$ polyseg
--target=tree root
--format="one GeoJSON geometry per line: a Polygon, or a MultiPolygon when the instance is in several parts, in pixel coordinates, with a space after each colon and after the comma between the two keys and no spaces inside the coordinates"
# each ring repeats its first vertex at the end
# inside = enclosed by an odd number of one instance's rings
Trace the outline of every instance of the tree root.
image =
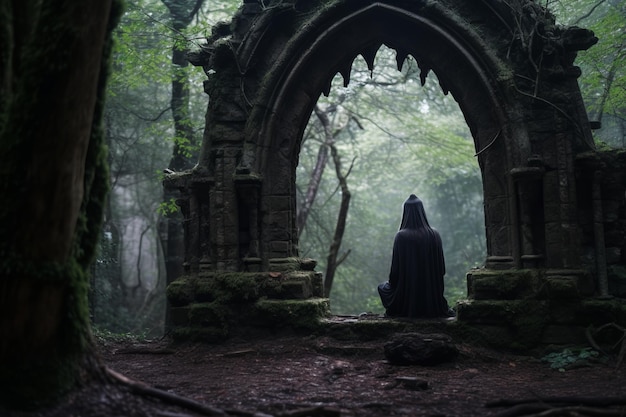
{"type": "MultiPolygon", "coordinates": [[[[253,417],[339,417],[341,413],[340,410],[332,407],[319,406],[300,409],[290,411],[286,411],[274,416],[258,412],[252,412],[237,410],[224,410],[201,403],[169,392],[152,387],[142,382],[133,380],[107,367],[104,367],[106,375],[115,381],[129,387],[135,394],[153,397],[163,401],[169,404],[175,405],[206,416],[230,416],[253,417]]],[[[173,413],[163,412],[162,417],[187,417],[186,415],[173,413]]]]}
{"type": "Polygon", "coordinates": [[[605,329],[612,328],[622,333],[621,337],[617,341],[611,348],[611,350],[615,350],[619,345],[620,347],[617,359],[616,368],[620,367],[623,361],[626,354],[626,329],[614,323],[608,323],[601,326],[597,329],[593,329],[591,326],[586,329],[586,337],[592,347],[603,354],[608,355],[608,352],[601,348],[594,338],[594,336],[598,334],[605,329]]]}
{"type": "Polygon", "coordinates": [[[198,402],[166,391],[151,387],[144,383],[132,380],[121,374],[105,366],[105,373],[114,380],[127,386],[135,393],[141,395],[145,395],[157,398],[171,404],[183,407],[184,408],[208,416],[227,416],[228,414],[223,410],[203,404],[198,402]]]}
{"type": "Polygon", "coordinates": [[[519,417],[570,416],[586,416],[591,417],[596,416],[603,417],[624,416],[626,413],[626,397],[589,398],[577,397],[554,397],[541,399],[501,400],[491,402],[486,404],[485,407],[511,407],[493,416],[496,417],[519,417]]]}

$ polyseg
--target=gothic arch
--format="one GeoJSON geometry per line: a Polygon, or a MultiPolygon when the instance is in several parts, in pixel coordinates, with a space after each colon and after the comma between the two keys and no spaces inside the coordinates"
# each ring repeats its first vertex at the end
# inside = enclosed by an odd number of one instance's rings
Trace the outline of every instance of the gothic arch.
{"type": "MultiPolygon", "coordinates": [[[[461,17],[440,5],[425,7],[416,3],[399,6],[393,2],[346,2],[343,8],[322,10],[307,20],[303,30],[294,32],[273,64],[269,63],[269,79],[260,90],[246,129],[246,145],[253,160],[244,160],[242,165],[259,173],[268,173],[263,194],[265,200],[278,197],[287,189],[295,189],[295,164],[289,163],[298,160],[299,140],[320,93],[327,93],[335,73],[341,73],[347,86],[353,61],[360,53],[372,69],[375,55],[382,43],[396,50],[399,67],[409,53],[416,58],[425,78],[431,69],[437,74],[444,92],[452,94],[460,105],[474,137],[485,184],[488,247],[490,258],[512,262],[516,253],[519,259],[516,235],[511,225],[515,215],[507,184],[502,182],[509,170],[528,158],[530,147],[525,125],[516,125],[515,115],[520,113],[518,104],[510,93],[512,72],[503,73],[506,65],[492,52],[495,48],[480,37],[475,28],[464,25],[461,17]],[[290,165],[292,169],[285,175],[270,170],[281,170],[290,165]]],[[[257,61],[274,55],[256,47],[251,49],[256,54],[248,60],[257,61]]],[[[498,16],[490,9],[473,12],[498,23],[498,16]]],[[[292,215],[284,225],[289,236],[295,236],[295,219],[292,215]]],[[[495,28],[501,33],[507,31],[506,24],[495,28]]],[[[293,248],[287,255],[298,255],[293,248]]],[[[271,45],[273,40],[261,39],[271,45]]],[[[272,213],[269,206],[265,213],[272,213]]]]}
{"type": "MultiPolygon", "coordinates": [[[[220,104],[209,106],[204,144],[199,165],[213,173],[215,169],[215,145],[226,141],[240,144],[238,150],[236,171],[246,191],[252,177],[258,183],[258,198],[236,204],[245,219],[253,248],[240,250],[263,260],[265,266],[271,258],[298,256],[295,223],[295,171],[302,132],[320,93],[327,93],[334,74],[341,73],[348,84],[352,60],[360,54],[371,67],[377,50],[383,43],[397,51],[399,66],[410,53],[416,58],[425,77],[431,69],[436,73],[445,93],[450,92],[458,102],[473,135],[483,177],[487,231],[488,264],[498,267],[521,267],[525,262],[566,266],[573,263],[572,248],[545,253],[543,217],[517,200],[534,187],[515,182],[532,183],[542,174],[542,145],[533,147],[530,138],[538,134],[556,136],[560,125],[568,146],[593,149],[588,126],[575,80],[578,74],[572,64],[576,51],[593,43],[593,36],[586,31],[571,31],[556,27],[550,15],[535,3],[527,1],[505,4],[495,1],[468,2],[451,0],[438,2],[389,0],[383,1],[342,0],[324,4],[310,1],[303,10],[300,2],[279,2],[265,9],[255,2],[247,2],[233,21],[234,32],[217,30],[207,46],[192,62],[204,66],[209,76],[209,95],[220,104]],[[532,97],[543,77],[549,77],[552,84],[558,83],[554,97],[532,97]],[[538,113],[556,109],[567,110],[535,123],[538,113]],[[566,126],[569,119],[581,121],[580,127],[566,126]],[[232,117],[234,112],[238,113],[233,120],[219,120],[222,114],[232,117]],[[225,85],[232,85],[231,98],[226,97],[225,85]],[[244,124],[236,132],[234,123],[244,124]],[[227,111],[227,100],[231,100],[231,109],[227,111]]],[[[568,218],[554,221],[563,225],[559,239],[565,243],[577,242],[569,235],[568,218]]],[[[225,261],[233,268],[239,268],[240,262],[236,256],[225,261]]],[[[554,190],[572,200],[574,190],[554,190]]],[[[535,195],[530,197],[535,202],[544,196],[535,195]]]]}
{"type": "MultiPolygon", "coordinates": [[[[372,69],[376,53],[383,44],[395,50],[399,67],[410,54],[416,59],[424,77],[436,73],[443,91],[452,95],[458,103],[472,133],[483,178],[487,248],[486,268],[494,270],[580,270],[583,246],[595,245],[600,254],[602,244],[581,231],[581,206],[576,192],[590,193],[591,183],[577,180],[577,169],[596,170],[595,147],[577,82],[580,71],[573,63],[578,51],[591,47],[597,40],[589,30],[557,26],[551,13],[531,0],[250,0],[245,0],[231,22],[215,26],[206,44],[189,58],[193,64],[203,67],[207,76],[204,86],[209,98],[203,143],[197,166],[189,171],[166,176],[165,187],[180,190],[180,203],[185,219],[185,263],[189,274],[254,273],[301,270],[315,275],[312,264],[299,259],[296,225],[295,174],[302,134],[319,94],[327,94],[333,77],[339,72],[348,85],[352,62],[360,54],[372,69]]],[[[311,279],[296,299],[321,293],[311,279]]],[[[579,277],[578,271],[566,276],[579,277]]]]}

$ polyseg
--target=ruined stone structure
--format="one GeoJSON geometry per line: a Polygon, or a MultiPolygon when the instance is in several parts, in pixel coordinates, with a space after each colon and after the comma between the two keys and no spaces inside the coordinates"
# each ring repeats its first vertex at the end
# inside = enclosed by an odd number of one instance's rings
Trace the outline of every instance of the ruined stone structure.
{"type": "MultiPolygon", "coordinates": [[[[584,301],[598,294],[609,294],[607,275],[624,267],[624,172],[610,168],[622,156],[596,151],[577,81],[580,71],[573,63],[577,52],[589,48],[598,40],[586,29],[557,26],[547,11],[531,0],[245,0],[231,22],[216,25],[206,44],[189,58],[192,63],[203,68],[208,78],[203,85],[209,100],[203,144],[196,168],[167,176],[165,186],[180,193],[178,201],[185,219],[185,275],[168,285],[173,331],[211,338],[225,337],[243,326],[262,327],[284,323],[303,327],[311,326],[329,310],[313,260],[299,259],[296,225],[295,173],[302,134],[319,95],[328,93],[332,78],[339,72],[349,84],[352,61],[361,54],[371,69],[377,51],[383,44],[395,50],[399,67],[409,54],[416,58],[424,77],[434,71],[445,94],[450,93],[459,104],[473,136],[483,179],[487,250],[485,268],[468,274],[469,302],[459,305],[459,321],[485,328],[497,327],[514,339],[529,329],[541,336],[549,326],[570,327],[578,321],[584,301]],[[542,315],[540,324],[528,314],[534,311],[542,315]]],[[[613,314],[618,306],[600,308],[613,314]]]]}

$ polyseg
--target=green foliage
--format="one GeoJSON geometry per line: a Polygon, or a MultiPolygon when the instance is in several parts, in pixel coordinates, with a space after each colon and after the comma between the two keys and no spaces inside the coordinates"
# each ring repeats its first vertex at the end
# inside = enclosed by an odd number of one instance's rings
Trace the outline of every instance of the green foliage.
{"type": "Polygon", "coordinates": [[[168,201],[164,201],[160,203],[158,208],[157,210],[160,215],[165,216],[176,213],[180,211],[180,207],[176,204],[176,199],[171,197],[168,201]]]}
{"type": "Polygon", "coordinates": [[[626,19],[626,4],[622,1],[573,0],[557,2],[552,6],[558,18],[565,24],[581,26],[593,30],[600,41],[587,51],[579,53],[576,63],[584,71],[579,81],[584,100],[591,120],[602,121],[602,129],[595,132],[595,136],[614,147],[626,147],[626,31],[623,26],[626,19]]]}
{"type": "Polygon", "coordinates": [[[107,329],[97,325],[93,327],[92,332],[95,339],[98,345],[103,346],[108,345],[112,343],[133,343],[142,342],[147,340],[147,336],[145,332],[135,333],[137,332],[132,333],[128,332],[124,333],[115,333],[107,329]]]}
{"type": "Polygon", "coordinates": [[[559,352],[553,352],[548,354],[541,358],[541,361],[549,364],[550,368],[563,372],[568,368],[584,365],[599,358],[599,352],[591,348],[587,347],[588,348],[566,348],[559,352]]]}

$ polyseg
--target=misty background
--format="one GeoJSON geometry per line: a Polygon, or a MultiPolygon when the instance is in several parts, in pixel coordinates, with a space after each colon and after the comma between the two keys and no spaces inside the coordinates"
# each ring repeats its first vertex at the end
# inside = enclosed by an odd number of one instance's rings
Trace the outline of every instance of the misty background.
{"type": "MultiPolygon", "coordinates": [[[[351,197],[342,241],[337,256],[330,298],[332,314],[384,313],[375,287],[387,279],[394,235],[399,226],[403,201],[413,192],[423,200],[430,224],[441,233],[446,260],[445,295],[451,305],[466,296],[465,274],[472,268],[482,266],[486,256],[481,174],[471,133],[455,100],[441,91],[435,74],[431,72],[422,86],[419,64],[410,55],[398,71],[395,51],[383,46],[377,54],[374,70],[370,71],[362,57],[355,58],[348,88],[340,74],[335,77],[329,96],[321,96],[305,131],[297,171],[298,204],[300,227],[300,255],[318,260],[317,271],[326,272],[328,255],[340,212],[343,186],[348,188],[351,197]]],[[[98,258],[92,269],[90,301],[92,320],[96,328],[116,333],[130,333],[158,336],[164,332],[166,274],[161,236],[165,233],[165,216],[176,216],[176,206],[163,193],[161,182],[164,168],[193,165],[202,137],[206,107],[210,99],[203,91],[204,72],[180,58],[200,45],[217,22],[230,20],[241,0],[139,0],[130,2],[115,35],[116,42],[105,115],[111,179],[111,184],[98,258]]],[[[623,23],[626,19],[626,5],[619,1],[574,0],[545,2],[561,23],[591,28],[600,39],[599,44],[580,55],[576,62],[584,70],[580,82],[590,120],[602,122],[602,129],[594,131],[598,146],[625,147],[626,138],[626,35],[623,23]]]]}

